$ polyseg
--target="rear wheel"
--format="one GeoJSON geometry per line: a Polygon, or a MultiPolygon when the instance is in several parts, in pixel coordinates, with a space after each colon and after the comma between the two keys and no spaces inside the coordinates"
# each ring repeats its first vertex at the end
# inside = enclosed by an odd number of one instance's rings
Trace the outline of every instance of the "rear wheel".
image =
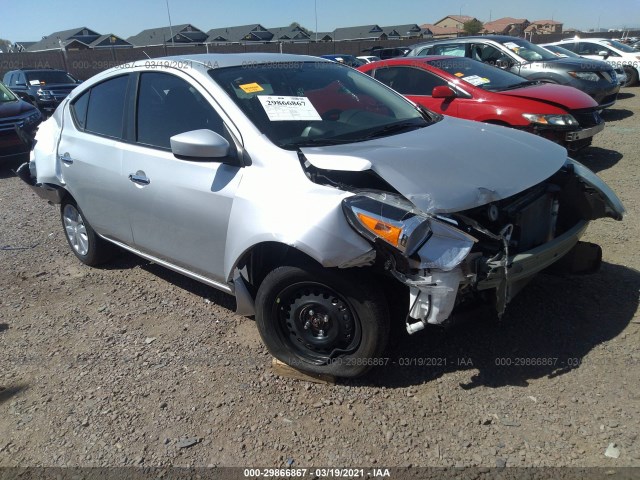
{"type": "Polygon", "coordinates": [[[65,200],[61,206],[61,219],[67,240],[75,256],[83,263],[91,266],[101,264],[112,258],[114,247],[110,244],[98,236],[84,217],[81,211],[75,202],[71,200],[65,200]]]}
{"type": "Polygon", "coordinates": [[[380,356],[385,349],[389,334],[389,316],[385,297],[377,285],[365,278],[347,271],[327,269],[319,266],[294,267],[284,266],[275,269],[267,275],[258,290],[256,301],[256,322],[265,345],[276,358],[300,370],[344,377],[354,377],[363,374],[373,366],[385,364],[380,356]]]}

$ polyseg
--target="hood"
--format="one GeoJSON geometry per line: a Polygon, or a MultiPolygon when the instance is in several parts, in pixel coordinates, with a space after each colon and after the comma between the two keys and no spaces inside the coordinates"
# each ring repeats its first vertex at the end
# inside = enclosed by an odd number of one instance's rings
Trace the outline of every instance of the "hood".
{"type": "Polygon", "coordinates": [[[441,121],[426,127],[402,134],[351,144],[320,147],[304,147],[300,149],[310,163],[320,169],[351,171],[362,171],[370,168],[421,210],[428,213],[448,213],[462,211],[512,196],[548,178],[562,167],[567,158],[566,149],[540,137],[505,127],[489,125],[445,116],[441,121]]]}
{"type": "Polygon", "coordinates": [[[15,100],[17,101],[4,102],[0,102],[0,118],[12,117],[20,115],[31,111],[35,111],[36,109],[34,106],[22,100],[15,100]]]}
{"type": "Polygon", "coordinates": [[[497,92],[498,94],[528,99],[542,101],[562,107],[568,110],[584,109],[588,108],[597,107],[598,103],[591,97],[585,93],[575,88],[561,85],[545,84],[540,85],[535,85],[516,89],[497,92]]]}

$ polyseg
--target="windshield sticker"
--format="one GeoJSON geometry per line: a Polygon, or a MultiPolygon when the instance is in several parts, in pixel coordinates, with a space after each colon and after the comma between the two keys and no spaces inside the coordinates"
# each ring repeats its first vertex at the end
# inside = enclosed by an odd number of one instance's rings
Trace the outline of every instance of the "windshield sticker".
{"type": "Polygon", "coordinates": [[[454,74],[456,75],[454,76],[459,77],[464,77],[465,74],[461,72],[458,72],[454,74]]]}
{"type": "Polygon", "coordinates": [[[254,93],[264,91],[264,88],[259,85],[260,84],[253,82],[255,83],[244,84],[238,86],[246,93],[254,93]]]}
{"type": "Polygon", "coordinates": [[[520,47],[516,44],[512,42],[507,42],[503,44],[505,45],[504,46],[510,49],[517,52],[517,51],[520,47]]]}
{"type": "Polygon", "coordinates": [[[270,121],[304,121],[315,120],[320,121],[322,119],[313,105],[307,97],[281,96],[276,96],[262,95],[257,97],[260,101],[270,121]]]}
{"type": "Polygon", "coordinates": [[[32,80],[28,83],[33,86],[39,85],[41,84],[40,80],[32,80]]]}
{"type": "Polygon", "coordinates": [[[490,83],[490,81],[488,78],[484,78],[477,75],[472,75],[470,76],[461,78],[465,81],[475,86],[484,85],[482,84],[490,83]]]}

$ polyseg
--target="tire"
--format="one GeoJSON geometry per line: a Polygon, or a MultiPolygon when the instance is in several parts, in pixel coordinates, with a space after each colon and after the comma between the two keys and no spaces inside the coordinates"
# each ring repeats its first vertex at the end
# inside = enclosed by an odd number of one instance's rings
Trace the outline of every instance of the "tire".
{"type": "Polygon", "coordinates": [[[61,219],[66,238],[71,249],[75,256],[83,263],[90,266],[98,265],[106,262],[113,256],[114,246],[98,236],[84,217],[81,210],[73,200],[68,199],[63,201],[60,208],[61,214],[61,219]]]}
{"type": "Polygon", "coordinates": [[[263,341],[273,356],[297,369],[317,374],[327,374],[342,377],[358,377],[374,366],[386,363],[380,356],[384,351],[389,337],[389,315],[385,297],[381,289],[367,278],[349,271],[328,269],[308,264],[305,268],[289,266],[278,267],[267,275],[258,290],[256,298],[256,322],[263,341]]]}
{"type": "Polygon", "coordinates": [[[627,80],[626,81],[622,86],[623,87],[629,87],[634,85],[639,82],[638,81],[638,72],[635,68],[628,66],[624,66],[623,68],[627,76],[627,80]]]}

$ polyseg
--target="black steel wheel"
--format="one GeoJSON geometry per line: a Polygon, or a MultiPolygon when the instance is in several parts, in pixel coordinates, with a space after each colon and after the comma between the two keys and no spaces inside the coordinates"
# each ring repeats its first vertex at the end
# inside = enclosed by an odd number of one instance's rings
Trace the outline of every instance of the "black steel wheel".
{"type": "Polygon", "coordinates": [[[383,364],[380,357],[388,340],[389,328],[389,315],[384,295],[374,283],[350,272],[308,266],[304,268],[286,266],[277,268],[266,276],[259,289],[256,299],[256,320],[261,335],[267,347],[275,357],[296,368],[315,373],[324,373],[345,377],[354,377],[364,373],[373,366],[383,364]]]}

